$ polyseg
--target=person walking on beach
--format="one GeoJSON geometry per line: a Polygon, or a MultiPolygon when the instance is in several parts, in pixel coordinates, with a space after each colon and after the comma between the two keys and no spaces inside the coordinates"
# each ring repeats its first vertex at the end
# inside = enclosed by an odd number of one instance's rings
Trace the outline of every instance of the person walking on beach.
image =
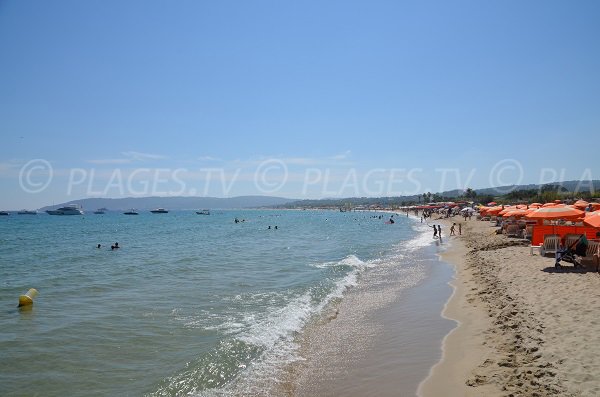
{"type": "Polygon", "coordinates": [[[436,226],[438,227],[438,233],[440,240],[442,236],[441,225],[436,226]]]}
{"type": "Polygon", "coordinates": [[[455,229],[456,223],[453,223],[450,230],[450,235],[452,235],[450,236],[455,235],[455,229]]]}
{"type": "Polygon", "coordinates": [[[459,235],[462,235],[462,226],[460,222],[459,221],[458,226],[459,235]]]}

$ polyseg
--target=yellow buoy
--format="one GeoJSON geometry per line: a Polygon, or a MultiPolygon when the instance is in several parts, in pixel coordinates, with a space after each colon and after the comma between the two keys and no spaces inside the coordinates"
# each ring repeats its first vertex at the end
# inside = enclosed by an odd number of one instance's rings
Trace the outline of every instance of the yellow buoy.
{"type": "Polygon", "coordinates": [[[24,306],[32,305],[33,303],[33,299],[37,296],[38,292],[36,289],[32,288],[24,295],[20,295],[19,300],[19,307],[24,306]]]}

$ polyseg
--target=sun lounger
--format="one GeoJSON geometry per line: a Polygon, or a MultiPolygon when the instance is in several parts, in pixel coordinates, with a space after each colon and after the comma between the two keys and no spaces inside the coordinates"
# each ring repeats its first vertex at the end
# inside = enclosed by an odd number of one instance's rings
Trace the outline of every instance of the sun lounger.
{"type": "Polygon", "coordinates": [[[566,234],[564,238],[564,246],[567,247],[571,247],[581,238],[581,234],[577,234],[569,233],[571,234],[566,234]]]}
{"type": "Polygon", "coordinates": [[[556,254],[560,246],[561,239],[559,235],[554,234],[550,235],[544,235],[544,243],[540,247],[540,255],[545,256],[548,254],[556,254]]]}
{"type": "Polygon", "coordinates": [[[589,241],[588,242],[588,246],[586,251],[586,255],[581,259],[582,262],[595,263],[596,265],[596,271],[599,271],[600,259],[598,256],[598,248],[600,244],[600,241],[596,240],[591,240],[589,241]]]}
{"type": "Polygon", "coordinates": [[[520,229],[518,225],[514,224],[510,224],[506,229],[506,235],[510,237],[519,237],[520,233],[520,229]]]}
{"type": "Polygon", "coordinates": [[[533,235],[533,229],[534,225],[526,225],[524,230],[523,237],[523,238],[531,240],[531,239],[533,235]]]}

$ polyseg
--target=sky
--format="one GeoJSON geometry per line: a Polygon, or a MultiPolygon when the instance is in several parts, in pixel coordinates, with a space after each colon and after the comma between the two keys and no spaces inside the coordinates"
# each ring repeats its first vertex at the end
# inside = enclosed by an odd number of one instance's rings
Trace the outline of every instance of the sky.
{"type": "Polygon", "coordinates": [[[598,145],[600,134],[600,2],[594,1],[281,1],[33,1],[0,0],[0,209],[34,208],[86,197],[268,195],[295,198],[406,195],[447,190],[571,180],[600,179],[598,145]]]}

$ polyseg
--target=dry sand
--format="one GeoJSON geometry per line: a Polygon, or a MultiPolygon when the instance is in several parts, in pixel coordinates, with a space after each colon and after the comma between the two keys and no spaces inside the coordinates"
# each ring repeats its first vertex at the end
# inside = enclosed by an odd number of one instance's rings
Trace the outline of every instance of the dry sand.
{"type": "Polygon", "coordinates": [[[583,270],[576,270],[568,263],[561,272],[554,271],[554,259],[531,255],[528,242],[495,234],[490,222],[473,221],[463,222],[463,236],[447,237],[454,242],[443,258],[456,266],[455,292],[443,311],[446,317],[456,320],[460,324],[444,340],[442,360],[432,370],[429,377],[421,384],[418,395],[425,396],[600,396],[600,277],[593,264],[583,270]]]}

